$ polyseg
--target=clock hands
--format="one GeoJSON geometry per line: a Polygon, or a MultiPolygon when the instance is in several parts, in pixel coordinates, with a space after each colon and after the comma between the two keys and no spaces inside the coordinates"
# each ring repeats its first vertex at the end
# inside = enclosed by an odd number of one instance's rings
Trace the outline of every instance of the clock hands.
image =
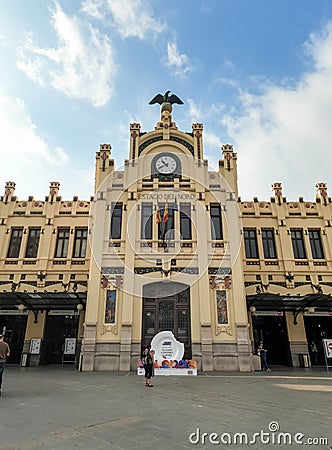
{"type": "Polygon", "coordinates": [[[158,167],[160,168],[164,166],[168,167],[168,163],[167,163],[163,160],[160,161],[164,164],[158,167]]]}

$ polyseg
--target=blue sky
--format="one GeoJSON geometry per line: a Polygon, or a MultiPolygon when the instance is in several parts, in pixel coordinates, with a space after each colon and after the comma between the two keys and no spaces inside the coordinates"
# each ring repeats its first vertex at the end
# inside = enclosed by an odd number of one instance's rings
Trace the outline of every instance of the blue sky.
{"type": "Polygon", "coordinates": [[[173,107],[173,119],[182,131],[191,131],[192,122],[202,122],[204,126],[204,153],[212,167],[216,167],[222,143],[232,143],[238,155],[239,189],[242,200],[250,200],[254,195],[263,200],[270,199],[272,182],[282,181],[284,194],[290,201],[302,196],[307,200],[314,200],[316,182],[326,182],[332,195],[332,2],[328,0],[169,0],[165,2],[154,0],[68,0],[23,2],[19,0],[0,0],[0,142],[0,194],[6,181],[16,181],[16,193],[21,200],[31,195],[41,200],[47,195],[50,181],[60,181],[62,198],[70,200],[74,194],[85,200],[93,194],[94,158],[100,143],[110,143],[117,167],[121,167],[128,154],[129,122],[141,122],[143,131],[151,131],[160,117],[158,105],[149,106],[148,102],[156,94],[169,89],[184,101],[184,105],[173,107]]]}

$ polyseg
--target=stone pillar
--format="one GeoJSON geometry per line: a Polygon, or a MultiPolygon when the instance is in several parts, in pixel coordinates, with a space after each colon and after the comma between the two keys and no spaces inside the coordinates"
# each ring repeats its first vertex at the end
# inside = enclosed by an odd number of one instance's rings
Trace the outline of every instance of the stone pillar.
{"type": "Polygon", "coordinates": [[[202,363],[202,370],[205,372],[209,372],[213,371],[214,367],[213,359],[212,342],[211,329],[211,325],[209,324],[201,324],[201,343],[202,355],[201,359],[202,363]]]}
{"type": "Polygon", "coordinates": [[[96,347],[96,324],[84,323],[84,338],[82,342],[82,348],[81,352],[82,358],[82,371],[94,371],[94,363],[96,347]]]}

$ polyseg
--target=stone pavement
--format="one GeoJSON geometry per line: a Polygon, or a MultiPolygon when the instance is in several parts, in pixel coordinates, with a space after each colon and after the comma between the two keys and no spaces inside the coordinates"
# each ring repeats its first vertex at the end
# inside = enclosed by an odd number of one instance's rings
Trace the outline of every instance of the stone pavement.
{"type": "MultiPolygon", "coordinates": [[[[226,449],[243,448],[247,446],[234,444],[234,433],[247,433],[251,440],[254,432],[267,432],[271,429],[269,438],[271,442],[279,427],[281,432],[304,433],[303,443],[307,442],[307,437],[328,438],[329,444],[315,445],[306,448],[332,448],[332,374],[322,370],[307,369],[244,374],[234,373],[202,374],[196,377],[154,377],[154,389],[143,386],[143,378],[131,373],[113,373],[105,372],[83,373],[75,371],[71,366],[31,368],[7,367],[4,374],[3,394],[0,398],[0,449],[10,450],[45,449],[85,449],[149,449],[215,448],[226,449]]],[[[265,444],[256,437],[256,442],[248,447],[255,449],[290,448],[304,448],[296,444],[265,444]]]]}

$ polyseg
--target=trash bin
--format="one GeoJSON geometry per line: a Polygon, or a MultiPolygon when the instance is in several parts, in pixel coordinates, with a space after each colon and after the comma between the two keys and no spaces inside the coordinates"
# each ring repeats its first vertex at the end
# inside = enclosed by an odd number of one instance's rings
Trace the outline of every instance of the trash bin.
{"type": "Polygon", "coordinates": [[[305,368],[309,368],[310,366],[310,361],[309,354],[299,354],[299,357],[300,367],[305,368]]]}

